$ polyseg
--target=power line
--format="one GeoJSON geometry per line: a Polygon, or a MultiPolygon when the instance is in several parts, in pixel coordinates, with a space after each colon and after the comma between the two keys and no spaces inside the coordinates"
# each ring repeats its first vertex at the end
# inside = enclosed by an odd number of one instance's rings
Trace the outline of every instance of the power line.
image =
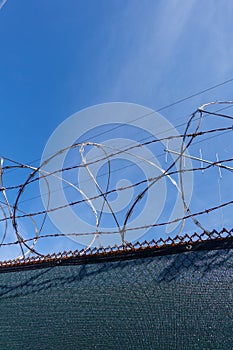
{"type": "MultiPolygon", "coordinates": [[[[195,93],[185,97],[177,100],[171,103],[161,107],[156,110],[138,117],[128,122],[129,125],[135,121],[145,118],[150,115],[154,114],[156,112],[160,112],[171,107],[179,104],[183,102],[203,94],[207,92],[215,89],[221,86],[223,86],[229,83],[233,82],[233,77],[231,78],[226,80],[222,82],[215,85],[209,87],[203,90],[201,90],[195,93]]],[[[107,133],[115,130],[123,126],[121,125],[114,127],[104,132],[92,136],[92,138],[95,137],[101,136],[107,133]]],[[[41,160],[42,159],[38,158],[30,162],[26,162],[30,165],[41,160]]],[[[185,123],[178,125],[180,126],[185,125],[185,123]]],[[[84,142],[89,141],[88,139],[83,141],[84,142]]]]}
{"type": "MultiPolygon", "coordinates": [[[[50,208],[48,203],[47,209],[35,212],[18,215],[18,213],[22,213],[19,208],[20,198],[23,193],[25,188],[33,181],[37,181],[39,178],[32,178],[39,173],[40,168],[30,167],[33,171],[28,178],[20,187],[14,205],[10,207],[13,208],[13,212],[9,207],[9,202],[7,204],[10,215],[8,218],[4,213],[4,218],[0,222],[6,222],[11,219],[13,228],[17,237],[17,241],[20,246],[23,258],[25,256],[24,251],[24,246],[31,252],[38,255],[34,248],[27,245],[25,240],[21,236],[18,231],[17,224],[17,219],[24,218],[28,218],[32,219],[36,216],[42,215],[79,204],[85,202],[89,202],[101,197],[104,199],[104,203],[108,203],[107,195],[111,193],[146,184],[146,188],[141,192],[133,202],[125,217],[123,228],[119,228],[118,233],[122,233],[122,242],[124,242],[124,233],[128,230],[126,225],[136,204],[140,201],[148,190],[158,181],[165,176],[169,177],[175,174],[180,174],[180,184],[182,183],[182,179],[181,175],[186,172],[192,171],[203,171],[203,166],[195,168],[184,169],[181,159],[185,155],[185,151],[193,144],[193,140],[199,136],[219,132],[223,133],[232,131],[233,126],[205,130],[200,132],[201,121],[204,114],[212,114],[221,117],[227,118],[232,120],[233,117],[215,112],[210,112],[199,107],[191,116],[186,125],[185,131],[183,135],[170,136],[165,139],[182,138],[182,146],[177,158],[173,160],[166,170],[160,169],[161,175],[148,179],[142,180],[128,186],[123,187],[111,190],[107,186],[105,190],[100,192],[97,196],[87,197],[87,196],[80,200],[73,201],[66,204],[50,208]],[[195,123],[195,132],[188,133],[193,121],[197,119],[199,123],[195,123]],[[172,169],[179,160],[179,166],[177,171],[172,169]],[[195,118],[198,114],[199,118],[195,118]]],[[[198,227],[202,229],[203,227],[195,217],[197,216],[231,204],[231,200],[218,206],[192,213],[187,205],[184,193],[184,187],[181,185],[180,189],[173,179],[172,182],[180,193],[184,206],[184,220],[191,218],[198,227]]],[[[100,161],[100,159],[94,159],[94,161],[88,163],[83,156],[83,144],[71,145],[71,148],[81,146],[81,156],[83,164],[57,170],[60,171],[70,170],[81,166],[87,167],[94,162],[100,161]]],[[[217,159],[217,162],[210,162],[206,168],[216,166],[220,166],[224,169],[232,171],[232,168],[223,164],[226,162],[231,162],[232,158],[222,160],[217,159]]],[[[136,147],[142,147],[144,144],[138,144],[127,148],[117,150],[116,154],[124,153],[136,147]]],[[[156,142],[160,142],[164,139],[154,139],[143,143],[147,145],[156,142]]],[[[110,154],[105,153],[105,160],[115,155],[113,147],[110,154]]],[[[13,161],[19,168],[25,168],[29,166],[13,161]]],[[[89,142],[86,145],[101,147],[103,145],[89,142]]],[[[5,197],[7,202],[8,200],[5,193],[6,189],[2,185],[1,189],[5,197]]],[[[0,173],[1,181],[4,169],[8,169],[8,166],[0,169],[0,173]]],[[[45,178],[54,174],[55,173],[41,174],[41,176],[45,178]]],[[[136,228],[136,229],[154,227],[154,225],[149,225],[136,228]]],[[[99,225],[96,220],[96,227],[97,231],[94,238],[95,239],[97,233],[100,234],[98,230],[99,225]]],[[[171,222],[172,223],[182,220],[182,217],[171,222]]],[[[41,232],[41,228],[37,233],[37,239],[41,232]]],[[[54,157],[64,151],[60,150],[54,157]]],[[[157,223],[156,226],[162,225],[165,223],[157,223]]],[[[97,211],[95,210],[97,220],[98,218],[97,211]]],[[[1,242],[5,241],[6,234],[1,242]]],[[[100,212],[103,212],[104,204],[100,212]]],[[[217,136],[213,135],[212,138],[217,136]]],[[[48,161],[53,158],[52,156],[48,161]]],[[[47,193],[50,195],[50,191],[47,193]]]]}
{"type": "MultiPolygon", "coordinates": [[[[160,142],[166,140],[170,140],[178,138],[183,138],[185,134],[181,134],[183,135],[171,136],[160,139],[156,139],[135,145],[127,147],[128,148],[118,148],[120,149],[111,148],[116,152],[104,157],[100,158],[92,158],[95,160],[87,162],[84,166],[83,164],[75,165],[59,169],[53,172],[42,176],[45,178],[56,174],[62,172],[76,169],[81,168],[95,164],[102,161],[120,154],[125,153],[133,149],[138,148],[160,142]]],[[[233,130],[233,126],[229,126],[231,127],[218,128],[192,134],[186,134],[185,137],[195,137],[217,132],[221,130],[221,133],[204,139],[193,143],[193,145],[210,139],[216,137],[221,136],[224,134],[233,130]]],[[[3,171],[11,168],[18,169],[24,169],[28,167],[27,166],[16,161],[7,158],[4,159],[19,164],[16,166],[6,166],[2,168],[3,171]]],[[[24,183],[18,184],[20,185],[10,186],[4,187],[5,190],[13,190],[18,189],[22,187],[24,183]]],[[[38,177],[29,181],[28,184],[38,181],[41,177],[38,177]]],[[[143,161],[140,161],[125,167],[135,166],[143,161]]],[[[164,153],[160,153],[154,157],[158,158],[164,155],[164,153]]],[[[116,172],[125,168],[121,167],[112,171],[112,172],[116,172]]],[[[100,176],[107,175],[105,173],[100,176]]],[[[34,199],[40,197],[34,197],[34,199]]],[[[150,160],[151,158],[147,159],[150,160]]]]}
{"type": "MultiPolygon", "coordinates": [[[[202,132],[196,134],[196,136],[212,133],[217,131],[228,130],[228,132],[232,130],[232,127],[225,127],[227,128],[222,128],[209,130],[202,132]]],[[[29,198],[19,202],[20,203],[18,204],[27,202],[36,199],[40,198],[40,195],[29,198]]],[[[54,173],[59,172],[66,170],[70,170],[81,167],[80,165],[76,165],[74,166],[69,168],[65,168],[54,172],[54,173]]],[[[193,145],[196,144],[200,143],[213,138],[217,136],[212,136],[199,141],[194,142],[193,145]]],[[[10,188],[5,188],[6,190],[13,189],[21,188],[23,186],[23,182],[22,184],[16,186],[8,187],[10,188]]],[[[156,139],[149,142],[144,143],[146,144],[152,144],[150,143],[161,141],[156,139]]],[[[129,149],[125,149],[112,155],[123,153],[129,149]]],[[[38,178],[31,180],[28,184],[39,180],[39,178],[38,178]]],[[[108,194],[115,192],[120,189],[118,189],[111,191],[104,194],[108,194]]],[[[156,158],[158,158],[165,155],[163,153],[156,156],[156,158]]],[[[122,169],[122,167],[117,169],[111,172],[116,172],[122,169]]],[[[143,180],[138,184],[142,184],[146,182],[147,182],[147,180],[143,180]]],[[[85,202],[87,200],[82,200],[79,202],[75,204],[77,204],[85,202]]],[[[127,189],[132,187],[136,187],[133,185],[122,189],[127,189]]],[[[135,166],[135,164],[131,164],[126,167],[130,167],[135,166]]],[[[102,196],[99,196],[91,198],[91,200],[98,198],[102,196]]],[[[138,144],[137,146],[132,147],[128,148],[131,149],[139,146],[138,144]]],[[[49,174],[44,176],[44,177],[48,176],[52,176],[49,174]]],[[[198,170],[199,170],[199,168],[197,169],[193,169],[193,171],[198,170]]],[[[221,133],[219,136],[223,135],[225,133],[221,133]]],[[[178,170],[177,172],[173,172],[172,174],[178,173],[178,170]]],[[[68,185],[63,188],[68,188],[69,186],[68,185]]],[[[183,135],[179,135],[179,137],[183,137],[183,135]]],[[[137,164],[142,162],[144,161],[139,161],[141,162],[135,163],[137,164]]],[[[99,161],[107,158],[104,158],[97,161],[99,161]]],[[[52,191],[53,194],[57,191],[52,191]]],[[[1,202],[1,203],[6,205],[6,203],[1,202]]],[[[102,176],[103,176],[107,174],[103,174],[102,176]]],[[[188,136],[192,136],[190,135],[185,135],[188,136]]],[[[223,162],[227,160],[222,161],[223,162]]],[[[214,166],[214,161],[213,164],[214,166]]],[[[155,179],[154,177],[153,180],[155,179]]],[[[49,193],[44,193],[47,194],[49,193]]]]}
{"type": "MultiPolygon", "coordinates": [[[[178,138],[183,138],[185,134],[181,134],[183,135],[171,136],[160,139],[154,139],[150,141],[146,141],[146,142],[128,147],[123,149],[116,149],[115,148],[116,152],[104,157],[95,159],[89,162],[85,165],[81,164],[67,167],[56,170],[53,172],[42,176],[45,178],[56,174],[62,172],[86,167],[97,163],[115,156],[120,154],[125,153],[133,149],[138,148],[160,142],[166,140],[170,140],[178,138]]],[[[199,132],[192,134],[186,134],[185,137],[194,137],[201,136],[217,132],[221,132],[220,134],[209,137],[199,141],[193,142],[193,146],[197,144],[216,137],[221,136],[233,130],[233,126],[228,127],[218,128],[199,132]]],[[[23,186],[24,183],[13,186],[5,187],[6,190],[10,190],[19,189],[23,186]]],[[[37,178],[30,180],[28,184],[38,181],[41,177],[37,177],[37,178]]],[[[18,169],[27,167],[23,164],[17,162],[18,166],[18,169]]],[[[140,161],[130,165],[126,166],[127,167],[134,166],[144,161],[140,161]]],[[[120,167],[111,172],[116,172],[126,168],[120,167]]],[[[164,156],[164,153],[161,153],[155,156],[157,158],[164,156]]],[[[39,198],[41,196],[36,196],[38,197],[33,197],[33,199],[39,198]]],[[[3,170],[11,167],[6,166],[3,170]]],[[[105,173],[101,175],[102,177],[108,173],[105,173]]],[[[5,158],[13,162],[15,161],[5,158]]],[[[67,187],[69,186],[64,186],[67,187]]]]}
{"type": "MultiPolygon", "coordinates": [[[[89,200],[95,200],[99,198],[101,198],[105,195],[108,195],[114,193],[118,191],[123,191],[127,189],[137,187],[143,184],[144,184],[152,182],[157,179],[157,177],[153,177],[151,178],[142,180],[132,184],[118,188],[107,191],[102,194],[99,194],[94,196],[87,199],[82,199],[68,203],[64,205],[52,208],[45,210],[43,210],[28,214],[27,213],[20,215],[19,215],[14,218],[20,219],[18,218],[32,217],[42,215],[59,210],[64,209],[70,206],[74,206],[78,204],[86,203],[89,200]]],[[[204,167],[203,166],[195,168],[186,169],[170,171],[171,172],[164,172],[163,176],[170,176],[176,174],[188,172],[199,171],[205,170],[210,168],[214,166],[219,166],[219,164],[221,164],[221,168],[228,170],[230,169],[222,163],[232,162],[233,158],[228,158],[230,159],[225,159],[219,160],[212,162],[204,167]]],[[[0,222],[4,222],[8,220],[12,219],[12,217],[8,217],[0,219],[0,222]]]]}

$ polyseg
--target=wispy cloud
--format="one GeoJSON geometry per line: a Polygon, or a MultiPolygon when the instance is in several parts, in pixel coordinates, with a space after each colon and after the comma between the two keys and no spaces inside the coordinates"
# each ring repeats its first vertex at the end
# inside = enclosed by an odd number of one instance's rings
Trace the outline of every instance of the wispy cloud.
{"type": "Polygon", "coordinates": [[[2,9],[5,4],[6,4],[7,0],[0,0],[0,11],[2,9]]]}
{"type": "Polygon", "coordinates": [[[177,52],[180,47],[180,40],[184,34],[189,22],[195,2],[192,0],[182,4],[177,0],[170,2],[161,2],[155,3],[151,2],[150,8],[145,10],[141,6],[136,8],[133,16],[131,8],[126,8],[125,13],[122,17],[123,25],[129,28],[128,32],[124,33],[125,42],[127,39],[127,49],[123,54],[124,60],[118,73],[118,77],[115,83],[113,94],[117,96],[123,91],[129,92],[135,89],[135,79],[140,77],[141,86],[136,86],[141,96],[146,83],[148,89],[150,84],[154,86],[154,81],[160,82],[171,63],[174,60],[173,55],[177,52]],[[138,11],[145,11],[140,16],[138,11]],[[127,24],[130,18],[130,25],[127,24]]]}

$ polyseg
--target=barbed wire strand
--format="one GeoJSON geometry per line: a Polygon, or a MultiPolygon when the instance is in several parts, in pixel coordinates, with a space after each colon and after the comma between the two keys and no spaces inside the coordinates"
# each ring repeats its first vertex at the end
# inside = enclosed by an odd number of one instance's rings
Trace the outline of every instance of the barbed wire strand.
{"type": "MultiPolygon", "coordinates": [[[[203,131],[200,131],[202,120],[204,115],[210,115],[232,120],[232,116],[227,115],[205,109],[212,105],[221,104],[228,104],[232,107],[233,101],[218,101],[206,104],[197,109],[191,116],[187,122],[184,134],[178,136],[181,140],[181,148],[177,155],[166,169],[161,168],[156,164],[130,152],[133,149],[144,146],[167,139],[177,138],[177,136],[170,136],[163,139],[155,139],[123,149],[117,149],[116,153],[116,148],[92,142],[88,142],[75,144],[66,149],[60,150],[42,163],[39,167],[34,167],[7,159],[10,162],[14,162],[12,168],[24,168],[32,170],[26,181],[13,189],[18,189],[15,202],[11,207],[2,179],[5,170],[9,170],[11,166],[3,167],[3,160],[1,164],[1,191],[5,200],[5,204],[10,215],[7,216],[2,206],[0,207],[4,217],[0,219],[0,222],[5,222],[5,229],[2,241],[2,246],[5,245],[7,221],[11,220],[22,255],[19,257],[25,259],[25,254],[32,253],[36,255],[42,255],[33,248],[40,236],[45,222],[45,218],[40,230],[36,230],[36,239],[31,247],[26,242],[22,237],[19,232],[17,220],[21,218],[31,218],[42,214],[46,215],[51,212],[73,206],[87,201],[91,206],[96,217],[96,231],[93,239],[86,249],[89,249],[97,238],[104,232],[99,232],[99,227],[103,214],[104,206],[107,205],[118,227],[117,234],[121,233],[122,245],[126,244],[125,233],[131,230],[136,230],[140,229],[165,225],[165,223],[159,223],[146,225],[135,228],[128,228],[127,224],[135,209],[150,189],[154,185],[163,178],[167,177],[177,189],[182,200],[184,213],[182,217],[171,220],[166,223],[167,225],[172,223],[181,222],[180,233],[184,228],[185,220],[190,218],[199,229],[208,232],[198,220],[197,216],[222,208],[233,203],[230,201],[226,202],[214,207],[192,213],[186,201],[183,179],[183,174],[188,171],[203,171],[203,167],[188,169],[183,169],[183,157],[195,139],[199,136],[212,133],[221,132],[232,131],[232,127],[217,128],[203,131]],[[38,211],[33,213],[17,214],[22,212],[19,208],[20,199],[25,190],[30,183],[42,179],[47,181],[48,196],[51,196],[48,177],[52,176],[76,189],[84,198],[77,201],[70,202],[64,205],[51,208],[48,203],[45,210],[38,211]],[[110,177],[111,173],[110,163],[110,159],[121,153],[127,153],[139,160],[148,162],[151,165],[155,167],[162,173],[156,177],[139,181],[136,183],[117,189],[109,190],[110,177]],[[127,211],[122,228],[120,226],[107,197],[111,193],[142,185],[143,183],[147,186],[139,193],[127,211]],[[57,173],[74,169],[80,167],[86,168],[89,175],[99,192],[98,196],[89,197],[77,186],[57,175],[57,173]],[[60,169],[50,173],[43,169],[50,161],[63,152],[68,149],[73,149],[78,147],[80,148],[82,163],[71,167],[60,169]],[[109,165],[108,172],[108,179],[105,191],[100,187],[94,175],[90,169],[90,165],[103,160],[107,160],[109,165]],[[84,148],[88,146],[100,148],[105,156],[88,163],[84,155],[84,148]],[[103,198],[103,202],[99,217],[93,201],[98,198],[103,198]],[[176,181],[170,176],[178,173],[180,188],[176,181]],[[189,132],[194,121],[197,121],[194,132],[189,132]],[[113,152],[108,154],[105,150],[106,147],[113,152]],[[178,163],[179,165],[178,170],[172,170],[178,163]],[[24,253],[23,244],[28,251],[24,253]]],[[[233,160],[229,157],[228,159],[212,162],[205,167],[207,169],[212,166],[216,166],[232,171],[232,168],[222,164],[233,160]]],[[[8,187],[8,191],[14,187],[8,187]]]]}

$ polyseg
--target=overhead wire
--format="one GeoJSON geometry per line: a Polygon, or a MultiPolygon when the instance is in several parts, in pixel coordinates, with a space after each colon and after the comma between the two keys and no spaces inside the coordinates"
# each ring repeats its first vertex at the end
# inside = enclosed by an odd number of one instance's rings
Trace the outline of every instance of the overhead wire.
{"type": "MultiPolygon", "coordinates": [[[[167,168],[161,171],[161,175],[148,179],[144,179],[133,184],[120,188],[109,190],[109,186],[105,187],[109,191],[102,191],[96,196],[85,198],[81,200],[69,202],[65,205],[51,208],[47,206],[46,210],[42,210],[35,212],[22,214],[22,215],[17,214],[21,197],[28,185],[33,181],[37,181],[40,177],[34,178],[39,172],[44,179],[50,176],[57,176],[55,171],[48,174],[41,172],[43,164],[39,167],[32,167],[19,162],[15,162],[10,159],[7,160],[16,164],[12,167],[27,168],[33,170],[27,180],[16,189],[19,189],[13,208],[13,212],[10,216],[0,219],[0,223],[11,219],[17,238],[19,245],[23,244],[32,253],[37,255],[41,254],[34,249],[30,249],[25,240],[19,235],[17,223],[18,219],[27,217],[31,218],[40,215],[63,209],[68,206],[73,206],[87,201],[91,201],[101,197],[105,200],[99,217],[101,219],[102,214],[105,203],[108,205],[107,195],[116,191],[122,191],[128,188],[137,187],[144,183],[146,184],[146,188],[142,190],[136,198],[126,214],[123,227],[118,231],[122,236],[122,242],[125,241],[124,234],[131,229],[127,225],[129,219],[135,207],[145,194],[157,181],[166,176],[168,177],[175,174],[180,174],[181,192],[182,198],[184,205],[184,216],[167,222],[167,224],[183,221],[191,218],[199,228],[204,229],[200,222],[195,218],[199,215],[213,211],[226,206],[232,204],[232,200],[213,207],[200,211],[192,213],[189,208],[184,195],[184,189],[182,186],[182,177],[185,172],[203,170],[203,166],[190,169],[183,169],[181,160],[187,149],[193,144],[193,140],[200,136],[217,132],[222,133],[232,131],[232,126],[218,128],[201,131],[200,128],[202,119],[204,114],[217,116],[232,120],[233,117],[215,111],[211,112],[204,109],[205,105],[193,113],[186,126],[184,134],[177,136],[173,135],[169,138],[177,137],[181,137],[182,145],[179,155],[167,168]],[[200,118],[197,118],[197,124],[194,132],[188,132],[195,118],[198,113],[200,118]],[[180,168],[176,170],[172,170],[179,160],[180,168]]],[[[162,139],[155,139],[123,149],[117,150],[116,154],[125,153],[136,147],[140,147],[151,144],[155,142],[161,142],[162,139]]],[[[208,165],[206,169],[216,165],[220,166],[224,169],[232,171],[230,168],[222,163],[233,161],[230,157],[227,159],[219,160],[208,165]]],[[[70,148],[79,146],[83,147],[87,145],[91,146],[102,147],[101,145],[93,142],[89,142],[78,145],[73,144],[70,148]]],[[[92,162],[88,162],[83,159],[83,163],[86,168],[94,162],[101,161],[97,159],[92,162]]],[[[57,170],[60,172],[72,170],[73,166],[57,170]]],[[[114,148],[112,148],[112,153],[105,156],[104,160],[114,156],[114,148]]],[[[141,228],[152,227],[157,227],[153,225],[140,226],[141,228]]],[[[46,160],[47,163],[57,155],[55,155],[46,160]]],[[[96,237],[101,233],[98,229],[95,233],[96,237]]],[[[23,259],[25,256],[24,249],[21,248],[23,259]]],[[[233,102],[220,102],[214,104],[231,103],[233,102]]],[[[6,170],[11,166],[7,166],[1,169],[6,170]]],[[[80,165],[75,165],[75,168],[80,167],[80,165]]],[[[99,183],[95,181],[97,188],[99,183]]],[[[65,150],[59,150],[60,153],[65,150]]],[[[162,223],[156,223],[158,226],[162,223]]],[[[109,175],[111,171],[109,167],[109,175]]],[[[90,176],[93,177],[91,171],[90,176]]],[[[2,187],[2,190],[7,190],[2,187]]],[[[214,135],[210,137],[216,137],[214,135]]],[[[104,147],[110,147],[105,145],[104,147]]]]}
{"type": "MultiPolygon", "coordinates": [[[[179,104],[193,98],[220,87],[232,82],[233,82],[233,77],[219,83],[211,86],[205,89],[199,91],[195,93],[182,98],[163,106],[151,112],[145,114],[129,121],[128,120],[128,124],[134,123],[133,122],[147,117],[148,116],[157,112],[160,112],[164,110],[179,104]]],[[[122,125],[118,125],[118,126],[111,128],[108,130],[104,132],[102,132],[98,134],[93,135],[92,138],[97,137],[98,137],[122,127],[122,125]]],[[[41,160],[41,158],[38,158],[34,160],[26,163],[29,165],[33,164],[41,160]]],[[[182,126],[186,124],[186,122],[183,123],[177,126],[174,127],[176,128],[182,126]]],[[[232,108],[232,106],[231,106],[223,108],[223,109],[232,108]]],[[[85,139],[87,140],[83,140],[83,142],[89,141],[89,139],[85,139]]],[[[5,157],[3,158],[10,159],[6,157],[5,157]]],[[[52,153],[51,155],[48,156],[52,156],[52,153]]]]}

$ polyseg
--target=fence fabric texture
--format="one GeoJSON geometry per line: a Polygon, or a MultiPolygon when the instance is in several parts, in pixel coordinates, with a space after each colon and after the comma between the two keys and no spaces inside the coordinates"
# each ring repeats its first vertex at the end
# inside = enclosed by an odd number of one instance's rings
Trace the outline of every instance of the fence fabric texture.
{"type": "Polygon", "coordinates": [[[51,266],[38,269],[28,268],[5,270],[1,268],[0,281],[0,349],[88,349],[180,349],[231,350],[233,342],[233,251],[232,247],[225,249],[212,249],[171,254],[128,258],[113,261],[106,259],[101,262],[51,266]]]}
{"type": "Polygon", "coordinates": [[[1,229],[0,248],[0,350],[44,349],[155,350],[233,350],[233,305],[232,301],[233,261],[232,195],[231,186],[233,163],[231,148],[233,116],[229,115],[229,109],[233,107],[233,101],[217,101],[204,104],[192,113],[187,122],[179,125],[184,128],[181,134],[164,118],[153,111],[137,105],[117,103],[98,105],[86,110],[101,126],[102,115],[111,116],[109,127],[114,124],[114,129],[103,129],[105,133],[110,130],[116,143],[92,135],[91,129],[70,142],[64,139],[59,125],[57,137],[48,140],[47,145],[53,145],[51,151],[46,147],[39,165],[26,164],[4,157],[0,157],[0,225],[1,229]],[[131,122],[141,119],[150,116],[143,129],[137,123],[130,132],[131,122]],[[116,207],[114,198],[126,198],[128,202],[120,201],[116,207]],[[125,126],[124,132],[118,129],[118,125],[125,126]],[[146,127],[152,124],[156,133],[146,127]],[[136,129],[143,131],[140,135],[136,129]],[[119,140],[127,141],[120,144],[119,140]]]}

